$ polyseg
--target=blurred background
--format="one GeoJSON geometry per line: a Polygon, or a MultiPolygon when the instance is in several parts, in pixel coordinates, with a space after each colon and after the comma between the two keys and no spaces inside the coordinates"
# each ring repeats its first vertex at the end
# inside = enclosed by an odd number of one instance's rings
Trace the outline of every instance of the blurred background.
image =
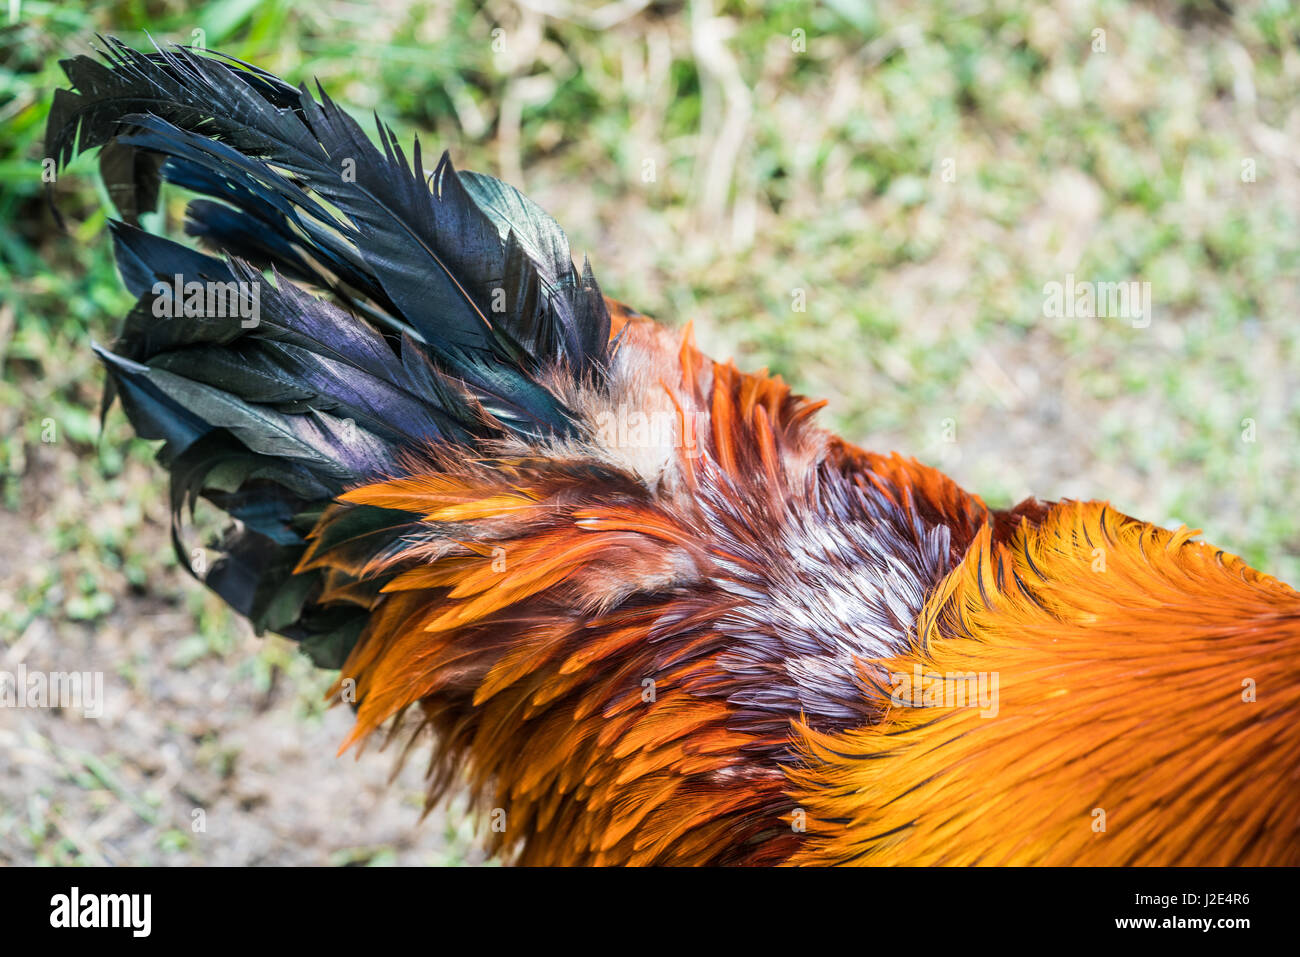
{"type": "MultiPolygon", "coordinates": [[[[1300,11],[1289,2],[981,2],[536,0],[471,2],[295,0],[112,0],[94,5],[8,0],[0,62],[0,669],[103,670],[105,716],[0,708],[0,864],[322,864],[479,863],[471,821],[456,800],[420,823],[420,767],[412,765],[390,787],[391,755],[334,758],[350,716],[321,707],[328,681],[279,638],[260,639],[180,570],[171,553],[164,477],[116,409],[98,432],[99,372],[88,343],[109,338],[130,303],[111,265],[104,195],[91,157],[78,160],[56,185],[70,231],[59,232],[41,199],[42,130],[62,56],[88,52],[96,33],[218,48],[298,82],[316,79],[359,119],[376,110],[402,133],[523,188],[565,225],[577,254],[587,252],[606,292],[674,325],[691,319],[707,352],[782,373],[802,392],[830,399],[826,423],[867,447],[916,455],[998,506],[1028,496],[1098,498],[1155,523],[1201,527],[1206,538],[1293,584],[1300,584],[1300,321],[1300,11]],[[1046,316],[1044,286],[1074,280],[1150,282],[1153,317],[1144,329],[1123,319],[1046,316]]],[[[159,228],[176,232],[185,200],[172,194],[159,228]]]]}

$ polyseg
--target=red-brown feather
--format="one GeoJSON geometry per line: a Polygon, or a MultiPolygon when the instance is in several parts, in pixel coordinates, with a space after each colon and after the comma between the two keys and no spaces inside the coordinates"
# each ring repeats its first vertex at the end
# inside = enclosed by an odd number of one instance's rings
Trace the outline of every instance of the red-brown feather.
{"type": "MultiPolygon", "coordinates": [[[[813,428],[814,404],[793,395],[781,381],[708,361],[694,348],[688,331],[678,346],[658,348],[651,376],[667,391],[683,434],[691,409],[706,410],[698,449],[675,460],[685,493],[659,495],[605,463],[530,456],[473,461],[431,455],[403,476],[354,489],[322,521],[322,529],[351,506],[408,510],[438,534],[374,565],[341,559],[336,594],[346,598],[348,577],[396,572],[342,673],[338,691],[355,681],[356,725],[348,746],[416,707],[418,728],[432,731],[431,801],[460,776],[483,808],[505,812],[507,825],[493,834],[498,849],[524,863],[574,864],[1096,860],[1100,861],[1295,860],[1295,792],[1268,786],[1284,820],[1267,846],[1221,837],[1218,851],[1186,826],[1155,831],[1144,850],[1132,831],[1094,841],[1085,804],[1098,800],[1079,778],[1108,752],[1086,728],[1105,721],[1108,698],[1004,700],[1001,719],[982,722],[972,711],[901,708],[875,691],[893,668],[1007,669],[1010,688],[1031,688],[1062,667],[1066,689],[1111,680],[1107,695],[1151,694],[1149,722],[1180,721],[1230,766],[1241,764],[1219,735],[1233,690],[1232,656],[1208,658],[1178,635],[1206,605],[1260,617],[1261,637],[1225,618],[1213,635],[1270,682],[1267,721],[1293,721],[1300,598],[1288,588],[1186,539],[1087,507],[1026,502],[1010,510],[993,510],[940,473],[911,460],[866,452],[813,428]],[[946,573],[911,626],[912,651],[892,659],[859,660],[860,719],[818,728],[799,712],[773,722],[732,697],[763,683],[769,664],[736,672],[735,643],[721,625],[744,601],[724,588],[679,588],[682,570],[761,569],[763,556],[727,550],[690,503],[705,493],[749,496],[773,516],[820,494],[827,481],[862,490],[908,521],[947,531],[946,573]],[[1145,633],[1160,649],[1142,660],[1222,679],[1216,704],[1170,700],[1162,688],[1114,659],[1145,633]],[[1090,579],[1081,572],[1089,529],[1123,551],[1124,575],[1090,579]],[[1185,611],[1139,601],[1156,579],[1184,587],[1185,611]],[[1072,770],[1045,781],[1019,774],[1012,759],[1072,770]],[[1071,612],[1065,592],[1089,594],[1071,612]]],[[[652,325],[613,304],[614,335],[645,345],[666,340],[652,325]]],[[[1290,730],[1275,737],[1269,767],[1295,778],[1298,738],[1290,730]]],[[[1109,779],[1128,806],[1116,816],[1128,826],[1143,785],[1109,779]]],[[[1150,797],[1171,793],[1184,774],[1172,769],[1150,797]]],[[[742,511],[714,518],[741,535],[742,511]]],[[[312,550],[305,562],[331,568],[330,552],[312,550]]],[[[1242,812],[1234,827],[1265,819],[1242,812]]],[[[1246,806],[1222,794],[1223,807],[1246,806]]]]}

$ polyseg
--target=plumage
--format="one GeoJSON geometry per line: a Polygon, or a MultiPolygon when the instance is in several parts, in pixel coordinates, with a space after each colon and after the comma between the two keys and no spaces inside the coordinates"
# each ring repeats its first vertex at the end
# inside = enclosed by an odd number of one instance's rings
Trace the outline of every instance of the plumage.
{"type": "Polygon", "coordinates": [[[111,229],[122,281],[138,300],[104,359],[109,389],[171,474],[174,540],[186,566],[185,519],[201,496],[234,520],[204,581],[257,626],[296,639],[320,666],[340,669],[332,695],[357,711],[348,749],[386,728],[430,743],[429,802],[461,782],[481,809],[505,814],[488,838],[499,853],[525,864],[1295,863],[1300,852],[1299,594],[1222,551],[1091,502],[1026,503],[997,510],[918,461],[866,452],[819,428],[813,403],[774,378],[708,359],[693,341],[602,295],[588,263],[579,272],[560,226],[514,188],[441,159],[426,178],[418,141],[409,157],[381,121],[378,147],[330,100],[224,56],[179,48],[143,54],[107,39],[103,62],[74,57],[50,114],[46,151],[61,163],[93,147],[121,219],[111,229]],[[184,227],[207,253],[141,230],[163,181],[195,192],[184,227]],[[212,288],[236,306],[214,314],[212,288]]]}

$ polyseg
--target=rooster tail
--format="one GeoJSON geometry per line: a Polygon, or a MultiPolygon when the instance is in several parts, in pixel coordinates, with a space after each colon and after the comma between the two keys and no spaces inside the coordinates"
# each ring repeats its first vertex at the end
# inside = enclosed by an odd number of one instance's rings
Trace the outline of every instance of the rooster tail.
{"type": "MultiPolygon", "coordinates": [[[[56,91],[47,129],[46,152],[61,168],[82,151],[100,148],[100,170],[121,220],[110,225],[122,280],[137,299],[112,347],[95,347],[108,372],[104,410],[118,397],[140,436],[163,441],[158,458],[170,472],[173,541],[181,563],[256,625],[300,641],[318,665],[338,668],[356,641],[384,579],[332,582],[329,570],[300,568],[309,533],[333,500],[349,487],[399,473],[411,450],[483,449],[488,442],[568,436],[581,427],[561,397],[564,380],[600,385],[605,374],[610,315],[589,266],[575,271],[567,239],[554,221],[518,191],[488,176],[454,170],[446,153],[426,180],[417,139],[411,162],[381,121],[378,148],[318,87],[319,97],[230,57],[180,47],[143,54],[107,38],[102,62],[84,55],[61,62],[73,89],[56,91]],[[199,194],[188,206],[185,230],[215,256],[144,231],[139,218],[156,207],[164,181],[199,194]],[[237,520],[216,546],[221,557],[207,569],[186,546],[185,526],[201,497],[237,520]],[[294,283],[317,287],[333,301],[314,297],[294,283]]],[[[326,531],[336,551],[369,563],[397,548],[418,518],[405,510],[355,507],[326,531]]]]}

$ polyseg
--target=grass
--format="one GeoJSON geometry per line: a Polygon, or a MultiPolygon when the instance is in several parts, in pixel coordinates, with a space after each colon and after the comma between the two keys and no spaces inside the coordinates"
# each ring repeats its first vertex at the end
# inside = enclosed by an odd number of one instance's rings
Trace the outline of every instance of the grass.
{"type": "MultiPolygon", "coordinates": [[[[80,160],[56,185],[71,232],[59,234],[42,201],[42,130],[61,55],[84,51],[97,31],[133,42],[201,40],[300,82],[315,78],[358,116],[376,109],[402,133],[451,150],[454,161],[520,184],[564,224],[610,293],[673,323],[692,319],[707,350],[781,372],[803,392],[832,399],[827,423],[861,444],[918,455],[999,505],[1023,496],[1100,498],[1149,521],[1203,527],[1206,538],[1293,584],[1300,583],[1300,374],[1295,303],[1300,300],[1300,166],[1297,161],[1300,10],[1281,0],[1236,5],[1231,15],[1212,2],[1086,3],[655,2],[619,23],[601,24],[596,5],[556,2],[567,18],[545,17],[515,3],[224,1],[191,12],[174,0],[133,0],[82,8],[26,1],[0,41],[0,490],[14,553],[0,564],[0,639],[15,647],[35,628],[102,628],[154,600],[186,616],[162,677],[211,659],[254,685],[290,673],[299,711],[312,712],[317,681],[273,643],[249,661],[232,616],[180,574],[167,546],[164,487],[147,443],[132,438],[119,412],[98,431],[99,374],[87,344],[108,337],[128,305],[108,253],[105,200],[90,162],[80,160]],[[1078,280],[1150,282],[1155,316],[1146,329],[1121,320],[1045,318],[1044,285],[1078,280]]],[[[159,673],[128,656],[119,670],[145,700],[159,673]]],[[[0,826],[48,836],[28,807],[0,808],[0,826]]],[[[158,824],[163,857],[203,852],[158,824]]],[[[330,859],[387,861],[387,852],[364,841],[330,859]]],[[[159,228],[176,229],[184,199],[170,196],[159,228]]],[[[27,855],[61,861],[71,844],[27,855]]]]}

